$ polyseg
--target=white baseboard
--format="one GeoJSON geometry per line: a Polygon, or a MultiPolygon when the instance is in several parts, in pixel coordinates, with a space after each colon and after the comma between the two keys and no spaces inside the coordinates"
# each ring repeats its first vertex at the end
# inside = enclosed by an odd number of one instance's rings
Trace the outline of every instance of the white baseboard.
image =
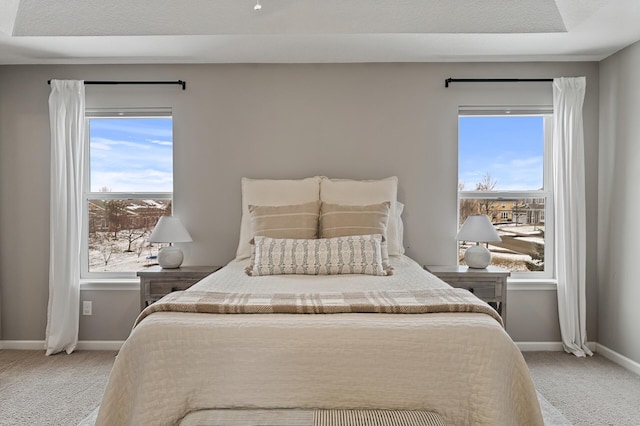
{"type": "Polygon", "coordinates": [[[562,342],[515,342],[517,346],[522,352],[531,351],[563,351],[562,342]]]}
{"type": "Polygon", "coordinates": [[[79,341],[76,350],[113,350],[118,351],[124,343],[124,341],[79,341]]]}
{"type": "MultiPolygon", "coordinates": [[[[7,350],[40,350],[45,351],[45,341],[11,340],[0,340],[0,349],[7,350]]],[[[124,342],[125,341],[78,341],[76,348],[78,350],[119,350],[124,342]]]]}
{"type": "Polygon", "coordinates": [[[639,363],[624,356],[600,344],[596,344],[596,351],[600,354],[606,358],[619,365],[635,373],[636,374],[640,375],[640,363],[639,363]]]}
{"type": "Polygon", "coordinates": [[[44,340],[40,341],[16,340],[0,340],[0,349],[9,350],[40,350],[45,351],[45,344],[44,340]]]}
{"type": "MultiPolygon", "coordinates": [[[[564,351],[563,347],[562,342],[515,342],[518,347],[522,352],[531,351],[564,351]]],[[[596,342],[587,342],[587,346],[590,350],[595,352],[597,347],[598,346],[596,342]]]]}
{"type": "MultiPolygon", "coordinates": [[[[593,352],[596,352],[615,363],[639,375],[640,375],[640,363],[630,359],[600,344],[593,342],[588,342],[587,345],[593,352]]],[[[45,341],[11,340],[0,340],[0,349],[7,350],[45,350],[45,341]]],[[[77,350],[119,350],[125,341],[78,341],[77,350]]],[[[563,347],[561,342],[516,342],[516,344],[521,351],[563,351],[563,347]]]]}
{"type": "MultiPolygon", "coordinates": [[[[601,355],[611,361],[627,369],[636,374],[640,375],[640,363],[630,359],[596,342],[587,342],[587,347],[593,352],[601,355]]],[[[516,344],[522,352],[531,351],[563,351],[562,342],[516,342],[516,344]]]]}

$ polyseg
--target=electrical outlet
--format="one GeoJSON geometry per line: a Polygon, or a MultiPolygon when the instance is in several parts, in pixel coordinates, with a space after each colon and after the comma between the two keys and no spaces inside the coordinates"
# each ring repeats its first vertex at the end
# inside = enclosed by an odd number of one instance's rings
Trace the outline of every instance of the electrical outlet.
{"type": "Polygon", "coordinates": [[[92,315],[92,301],[83,301],[83,315],[92,315]]]}

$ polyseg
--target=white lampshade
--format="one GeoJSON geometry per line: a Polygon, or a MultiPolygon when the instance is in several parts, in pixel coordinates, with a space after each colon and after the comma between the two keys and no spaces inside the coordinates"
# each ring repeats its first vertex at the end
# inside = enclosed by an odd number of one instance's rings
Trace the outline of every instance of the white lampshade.
{"type": "MultiPolygon", "coordinates": [[[[192,241],[191,236],[178,218],[171,216],[162,216],[157,223],[152,233],[149,238],[149,242],[167,243],[182,242],[188,242],[192,241]]],[[[158,256],[158,262],[162,268],[169,269],[178,268],[182,264],[184,257],[182,250],[178,247],[170,246],[160,250],[158,256]]]]}
{"type": "Polygon", "coordinates": [[[171,216],[161,216],[149,238],[149,242],[169,243],[182,242],[191,242],[192,240],[190,235],[179,219],[179,218],[171,216]]]}
{"type": "Polygon", "coordinates": [[[459,241],[484,242],[498,242],[502,241],[501,239],[487,215],[473,215],[468,217],[462,227],[459,231],[456,238],[459,241]]]}
{"type": "Polygon", "coordinates": [[[487,215],[474,215],[468,217],[457,235],[457,240],[462,241],[469,241],[476,242],[476,245],[467,248],[464,255],[465,263],[471,268],[484,269],[491,263],[491,254],[487,248],[479,244],[481,242],[497,242],[502,241],[487,215]]]}

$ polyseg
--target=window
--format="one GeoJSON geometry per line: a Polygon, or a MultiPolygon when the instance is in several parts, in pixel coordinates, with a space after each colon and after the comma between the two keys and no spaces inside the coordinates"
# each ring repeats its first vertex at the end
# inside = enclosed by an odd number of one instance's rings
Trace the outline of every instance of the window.
{"type": "MultiPolygon", "coordinates": [[[[510,270],[513,277],[535,276],[552,278],[553,224],[544,218],[551,218],[552,198],[550,183],[551,137],[551,109],[493,108],[476,108],[466,107],[459,110],[458,125],[458,140],[459,150],[458,179],[459,221],[460,227],[470,214],[487,214],[501,237],[503,242],[487,244],[492,256],[491,264],[510,270]]],[[[472,242],[460,241],[458,246],[460,263],[464,263],[463,252],[472,242]]]]}
{"type": "Polygon", "coordinates": [[[85,219],[82,277],[134,277],[136,271],[156,262],[159,246],[148,243],[148,238],[160,216],[171,214],[173,181],[173,132],[171,111],[162,109],[138,111],[87,111],[87,168],[84,197],[85,219]]]}

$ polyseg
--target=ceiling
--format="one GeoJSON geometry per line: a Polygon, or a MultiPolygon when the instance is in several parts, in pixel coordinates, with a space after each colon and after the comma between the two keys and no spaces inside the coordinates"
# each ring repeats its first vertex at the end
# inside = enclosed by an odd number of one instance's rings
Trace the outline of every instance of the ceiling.
{"type": "Polygon", "coordinates": [[[640,39],[640,0],[258,0],[263,9],[255,11],[256,0],[1,0],[0,5],[0,64],[137,63],[300,63],[323,62],[430,62],[461,61],[599,61],[640,39]]]}

